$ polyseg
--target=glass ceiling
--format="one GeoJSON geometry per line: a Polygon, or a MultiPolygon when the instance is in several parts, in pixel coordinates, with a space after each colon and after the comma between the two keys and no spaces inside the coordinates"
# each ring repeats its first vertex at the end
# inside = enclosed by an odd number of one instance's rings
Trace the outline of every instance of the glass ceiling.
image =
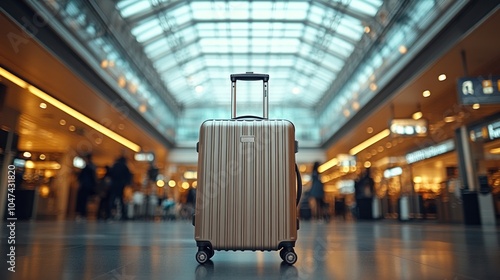
{"type": "MultiPolygon", "coordinates": [[[[301,1],[166,1],[122,0],[115,4],[121,16],[128,24],[132,33],[143,48],[168,89],[182,108],[216,106],[230,103],[228,74],[250,71],[270,74],[270,105],[298,104],[302,107],[313,108],[334,81],[364,33],[365,26],[370,25],[382,4],[383,0],[301,1]]],[[[240,100],[249,106],[261,103],[262,98],[250,85],[238,86],[240,100]]]]}
{"type": "MultiPolygon", "coordinates": [[[[423,39],[430,40],[431,36],[423,36],[433,32],[452,17],[453,11],[443,17],[448,10],[457,11],[466,4],[467,0],[430,0],[408,1],[359,0],[216,1],[197,0],[185,1],[156,0],[80,1],[76,0],[26,0],[40,13],[46,13],[46,17],[66,41],[81,53],[92,67],[111,82],[123,99],[133,107],[163,135],[177,146],[192,146],[197,141],[199,126],[206,119],[230,117],[230,74],[250,71],[270,74],[269,91],[269,118],[290,119],[295,125],[297,138],[302,146],[318,147],[330,138],[372,98],[424,44],[423,39]]],[[[238,114],[261,114],[262,88],[259,83],[241,82],[238,86],[238,114]]]]}

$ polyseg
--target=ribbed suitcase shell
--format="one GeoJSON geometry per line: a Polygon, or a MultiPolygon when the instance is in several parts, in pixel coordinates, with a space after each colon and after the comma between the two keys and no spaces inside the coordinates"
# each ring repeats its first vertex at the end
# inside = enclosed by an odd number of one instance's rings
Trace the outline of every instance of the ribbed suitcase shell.
{"type": "Polygon", "coordinates": [[[286,120],[252,119],[231,119],[227,120],[208,120],[203,123],[200,130],[197,195],[195,217],[195,241],[210,241],[213,250],[278,250],[281,242],[295,242],[297,236],[295,154],[295,133],[293,124],[286,120]]]}

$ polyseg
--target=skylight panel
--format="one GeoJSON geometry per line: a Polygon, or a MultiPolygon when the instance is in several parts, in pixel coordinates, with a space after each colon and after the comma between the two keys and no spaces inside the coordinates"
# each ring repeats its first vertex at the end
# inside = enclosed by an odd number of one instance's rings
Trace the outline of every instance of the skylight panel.
{"type": "MultiPolygon", "coordinates": [[[[370,3],[365,0],[352,0],[349,7],[357,11],[372,17],[375,16],[378,11],[379,6],[381,5],[375,6],[371,5],[370,3]]],[[[421,1],[424,2],[426,1],[421,1]]]]}
{"type": "Polygon", "coordinates": [[[119,10],[122,17],[126,18],[132,16],[132,15],[140,13],[146,10],[151,9],[151,6],[150,1],[136,0],[132,0],[134,1],[120,1],[117,5],[118,10],[119,10]]]}
{"type": "Polygon", "coordinates": [[[158,24],[157,26],[153,26],[152,28],[147,29],[143,32],[137,34],[136,37],[137,41],[141,43],[150,39],[161,34],[163,31],[163,30],[158,24]]]}
{"type": "Polygon", "coordinates": [[[135,36],[139,35],[144,32],[152,28],[161,26],[159,20],[155,18],[156,19],[150,19],[143,21],[136,26],[137,27],[132,28],[131,33],[135,36]]]}

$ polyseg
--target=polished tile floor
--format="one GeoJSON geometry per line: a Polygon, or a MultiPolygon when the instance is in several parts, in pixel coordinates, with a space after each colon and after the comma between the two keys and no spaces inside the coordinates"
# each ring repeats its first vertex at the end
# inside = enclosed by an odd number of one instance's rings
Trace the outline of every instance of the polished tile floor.
{"type": "Polygon", "coordinates": [[[90,221],[85,223],[69,222],[17,222],[15,230],[11,231],[4,222],[1,232],[2,262],[0,266],[0,279],[112,279],[121,280],[144,279],[368,279],[500,279],[500,227],[473,227],[416,222],[402,223],[395,221],[358,222],[337,220],[329,223],[311,222],[302,222],[296,249],[298,260],[294,267],[282,264],[278,252],[233,252],[217,251],[210,262],[200,266],[195,259],[196,247],[193,237],[193,227],[188,221],[148,222],[125,222],[103,223],[90,221]],[[10,245],[8,237],[13,231],[15,239],[15,272],[9,272],[10,245]]]}

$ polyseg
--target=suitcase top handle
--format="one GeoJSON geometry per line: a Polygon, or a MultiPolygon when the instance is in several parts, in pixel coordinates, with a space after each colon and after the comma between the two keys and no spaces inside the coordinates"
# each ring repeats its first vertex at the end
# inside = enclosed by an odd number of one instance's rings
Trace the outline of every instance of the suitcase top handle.
{"type": "Polygon", "coordinates": [[[263,80],[263,114],[262,119],[268,119],[268,88],[269,74],[258,74],[251,72],[247,72],[243,74],[231,74],[230,77],[232,85],[231,88],[231,111],[232,111],[231,115],[232,119],[237,118],[236,109],[236,80],[252,81],[256,81],[263,80]]]}
{"type": "Polygon", "coordinates": [[[237,80],[252,81],[263,80],[261,81],[268,82],[269,78],[269,75],[267,74],[259,74],[251,72],[247,72],[243,74],[231,74],[230,77],[231,81],[234,82],[237,80]]]}

